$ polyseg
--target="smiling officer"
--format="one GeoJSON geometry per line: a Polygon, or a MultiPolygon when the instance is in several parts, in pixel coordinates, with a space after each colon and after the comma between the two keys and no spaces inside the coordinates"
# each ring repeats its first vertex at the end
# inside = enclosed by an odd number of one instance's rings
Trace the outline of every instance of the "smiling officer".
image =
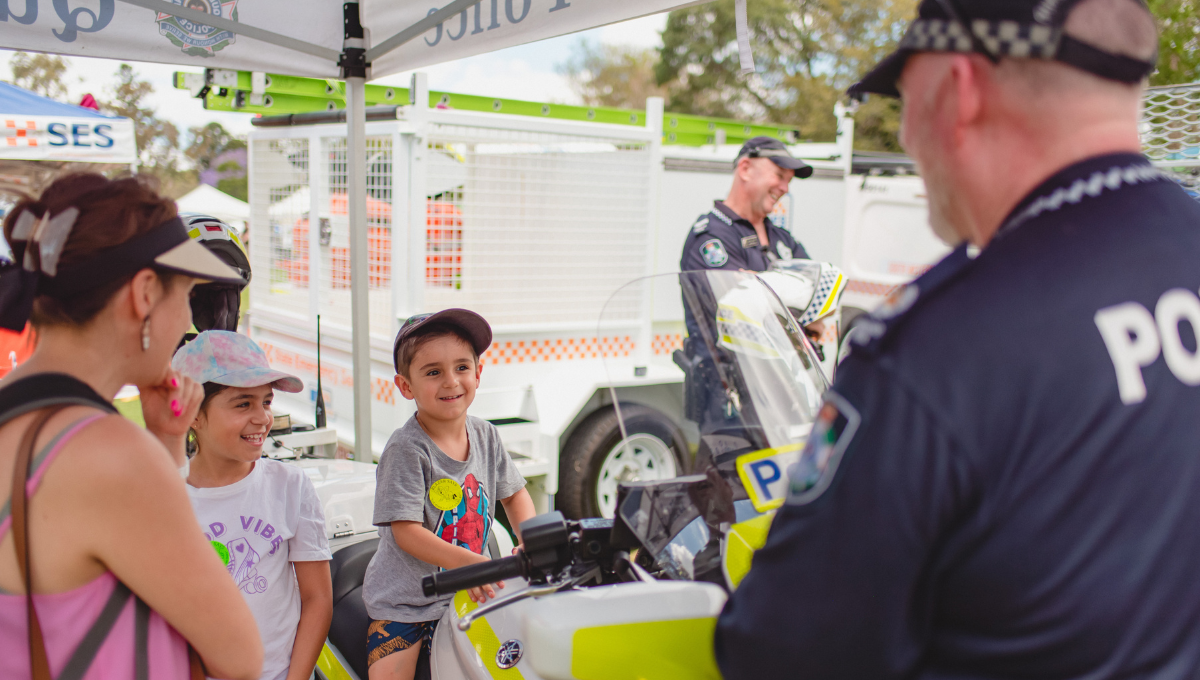
{"type": "Polygon", "coordinates": [[[724,678],[1200,678],[1200,479],[1200,206],[1137,153],[1141,84],[1154,67],[1157,40],[1154,19],[1139,0],[924,0],[899,49],[851,90],[903,97],[901,139],[926,182],[932,227],[958,248],[872,315],[841,369],[798,462],[789,471],[790,493],[752,567],[719,620],[715,648],[724,678]]]}
{"type": "Polygon", "coordinates": [[[734,163],[734,179],[726,201],[715,201],[713,210],[701,216],[694,224],[685,242],[680,265],[681,271],[715,269],[766,271],[773,261],[809,257],[803,247],[786,231],[772,224],[768,216],[779,199],[789,191],[789,184],[793,177],[806,178],[812,175],[813,168],[793,157],[781,141],[765,136],[751,139],[743,145],[734,163]]]}

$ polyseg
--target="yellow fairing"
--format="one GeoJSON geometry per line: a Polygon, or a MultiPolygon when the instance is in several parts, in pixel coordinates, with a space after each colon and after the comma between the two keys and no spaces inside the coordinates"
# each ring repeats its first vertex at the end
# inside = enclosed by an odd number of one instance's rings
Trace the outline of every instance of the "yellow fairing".
{"type": "Polygon", "coordinates": [[[765,545],[771,522],[776,512],[773,511],[731,526],[727,536],[724,558],[724,566],[731,589],[736,589],[750,569],[754,553],[765,545]]]}
{"type": "MultiPolygon", "coordinates": [[[[498,637],[484,617],[474,621],[466,634],[488,672],[491,677],[501,679],[523,680],[523,675],[516,666],[508,669],[501,669],[496,663],[496,656],[501,643],[498,637]]],[[[472,602],[465,591],[459,591],[454,598],[454,606],[457,614],[460,619],[478,607],[477,603],[472,602]]]]}
{"type": "Polygon", "coordinates": [[[342,665],[330,648],[328,642],[323,646],[317,661],[317,667],[328,680],[352,680],[352,676],[342,665]]]}
{"type": "Polygon", "coordinates": [[[712,643],[716,618],[691,619],[645,622],[583,628],[575,632],[572,642],[571,673],[579,680],[719,680],[721,676],[716,664],[712,643]]]}

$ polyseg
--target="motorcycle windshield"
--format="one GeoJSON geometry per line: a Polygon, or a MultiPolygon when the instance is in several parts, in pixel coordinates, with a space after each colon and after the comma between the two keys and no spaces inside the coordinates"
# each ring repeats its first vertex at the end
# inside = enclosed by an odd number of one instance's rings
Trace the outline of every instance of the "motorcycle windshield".
{"type": "MultiPolygon", "coordinates": [[[[689,579],[695,571],[688,559],[703,551],[719,525],[738,521],[782,504],[788,470],[808,436],[828,385],[809,340],[777,295],[754,273],[720,270],[659,275],[636,280],[616,291],[604,306],[599,326],[601,337],[623,328],[632,333],[621,352],[605,352],[604,361],[612,399],[620,415],[622,406],[637,404],[665,409],[675,407],[694,458],[688,462],[693,475],[659,482],[626,484],[619,496],[617,513],[668,574],[689,579]]],[[[627,442],[635,434],[621,418],[622,436],[627,442]]]]}

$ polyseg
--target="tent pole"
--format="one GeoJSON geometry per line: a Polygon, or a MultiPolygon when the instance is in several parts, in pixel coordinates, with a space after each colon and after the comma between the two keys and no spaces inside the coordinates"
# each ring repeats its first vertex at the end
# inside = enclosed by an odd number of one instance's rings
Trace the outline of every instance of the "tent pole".
{"type": "Polygon", "coordinates": [[[361,77],[346,77],[348,134],[347,141],[347,161],[348,213],[350,234],[351,304],[355,432],[355,460],[373,463],[371,414],[372,388],[370,346],[368,243],[366,195],[365,78],[361,77]]]}

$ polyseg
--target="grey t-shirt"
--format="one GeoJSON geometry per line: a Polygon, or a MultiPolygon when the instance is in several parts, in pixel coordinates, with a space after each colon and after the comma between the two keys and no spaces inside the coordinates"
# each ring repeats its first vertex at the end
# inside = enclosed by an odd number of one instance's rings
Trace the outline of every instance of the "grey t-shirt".
{"type": "Polygon", "coordinates": [[[483,555],[494,519],[494,504],[520,491],[527,483],[504,448],[498,430],[486,420],[468,416],[466,424],[469,446],[468,459],[461,462],[448,457],[427,435],[414,416],[392,434],[385,447],[378,466],[373,522],[379,528],[379,546],[366,571],[363,592],[367,612],[373,619],[406,622],[434,621],[440,618],[452,596],[425,597],[421,590],[421,578],[437,571],[437,567],[411,556],[396,545],[390,527],[392,521],[422,522],[425,528],[445,540],[483,555]]]}

